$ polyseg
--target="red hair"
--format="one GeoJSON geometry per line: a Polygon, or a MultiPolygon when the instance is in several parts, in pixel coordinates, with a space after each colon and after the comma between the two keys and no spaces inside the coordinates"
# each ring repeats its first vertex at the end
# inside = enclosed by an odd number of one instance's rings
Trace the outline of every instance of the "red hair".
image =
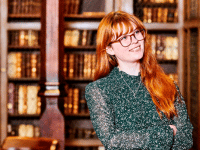
{"type": "MultiPolygon", "coordinates": [[[[147,35],[146,29],[141,21],[136,17],[125,12],[121,11],[111,12],[104,17],[100,23],[97,33],[97,51],[96,49],[97,57],[97,62],[94,80],[107,76],[114,67],[119,65],[118,64],[115,56],[108,55],[106,51],[106,47],[109,46],[110,42],[114,41],[122,35],[130,33],[136,28],[139,29],[145,29],[146,35],[147,35]]],[[[171,79],[166,75],[158,64],[156,59],[152,52],[149,44],[145,37],[145,46],[144,55],[140,62],[140,68],[142,81],[145,85],[150,94],[155,105],[158,113],[160,117],[162,117],[161,112],[163,112],[169,119],[177,114],[176,110],[174,106],[174,102],[177,95],[176,87],[172,79],[171,79]]]]}

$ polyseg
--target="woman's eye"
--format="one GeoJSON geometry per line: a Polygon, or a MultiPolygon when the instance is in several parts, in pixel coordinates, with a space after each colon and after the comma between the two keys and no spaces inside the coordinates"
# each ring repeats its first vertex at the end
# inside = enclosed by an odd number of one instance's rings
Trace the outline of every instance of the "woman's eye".
{"type": "Polygon", "coordinates": [[[126,40],[127,38],[127,36],[125,36],[120,39],[122,40],[126,40]]]}
{"type": "Polygon", "coordinates": [[[135,30],[135,34],[139,34],[140,32],[138,29],[136,32],[135,30]]]}

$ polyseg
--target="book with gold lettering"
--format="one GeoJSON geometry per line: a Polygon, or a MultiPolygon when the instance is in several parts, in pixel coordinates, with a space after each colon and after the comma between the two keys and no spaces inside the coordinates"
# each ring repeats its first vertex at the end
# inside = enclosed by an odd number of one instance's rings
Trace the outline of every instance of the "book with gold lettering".
{"type": "Polygon", "coordinates": [[[76,54],[69,54],[69,72],[68,76],[69,78],[73,78],[74,76],[74,63],[75,59],[74,61],[75,57],[74,59],[75,55],[76,54]]]}
{"type": "Polygon", "coordinates": [[[26,114],[27,108],[27,94],[26,96],[27,92],[27,86],[25,85],[19,85],[18,98],[18,114],[26,114]]]}
{"type": "Polygon", "coordinates": [[[16,55],[16,78],[21,78],[22,76],[22,52],[17,52],[16,55]]]}
{"type": "Polygon", "coordinates": [[[11,78],[16,78],[17,66],[16,67],[17,60],[16,53],[15,52],[12,52],[8,53],[8,77],[11,78]]]}
{"type": "Polygon", "coordinates": [[[33,85],[29,85],[28,87],[27,85],[27,114],[37,114],[38,97],[37,96],[38,91],[38,87],[33,85]]]}
{"type": "Polygon", "coordinates": [[[38,77],[37,70],[38,72],[37,67],[37,62],[38,64],[37,59],[37,54],[36,53],[32,53],[30,57],[31,65],[31,78],[37,78],[38,77]]]}
{"type": "Polygon", "coordinates": [[[79,112],[79,89],[78,88],[74,88],[73,91],[73,114],[78,114],[79,112]]]}
{"type": "Polygon", "coordinates": [[[14,114],[14,108],[15,98],[14,100],[15,96],[15,84],[13,83],[9,83],[8,86],[8,99],[7,106],[9,115],[10,114],[14,114]]]}

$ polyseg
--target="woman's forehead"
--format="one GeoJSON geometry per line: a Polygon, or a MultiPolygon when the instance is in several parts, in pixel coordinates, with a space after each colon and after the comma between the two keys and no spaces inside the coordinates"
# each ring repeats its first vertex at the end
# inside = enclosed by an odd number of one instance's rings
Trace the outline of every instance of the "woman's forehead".
{"type": "Polygon", "coordinates": [[[117,24],[113,25],[112,32],[112,41],[117,39],[121,36],[125,34],[127,34],[133,32],[137,27],[137,25],[130,21],[128,22],[118,22],[117,24]]]}

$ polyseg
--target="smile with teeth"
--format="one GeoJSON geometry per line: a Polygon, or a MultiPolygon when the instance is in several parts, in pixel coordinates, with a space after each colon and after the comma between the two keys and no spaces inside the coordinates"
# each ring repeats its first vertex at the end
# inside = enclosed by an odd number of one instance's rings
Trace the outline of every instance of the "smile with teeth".
{"type": "Polygon", "coordinates": [[[132,51],[135,52],[140,50],[140,46],[138,46],[134,48],[128,51],[132,51]]]}

